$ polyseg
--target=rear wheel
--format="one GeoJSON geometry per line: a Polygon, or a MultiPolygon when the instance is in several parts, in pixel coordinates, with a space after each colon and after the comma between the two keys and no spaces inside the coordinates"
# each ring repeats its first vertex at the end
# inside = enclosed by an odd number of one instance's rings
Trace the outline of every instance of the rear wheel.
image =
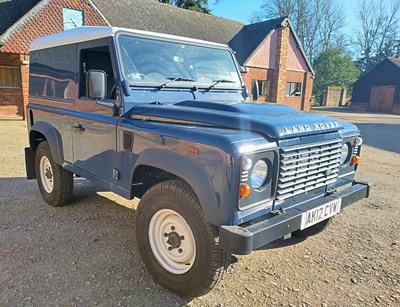
{"type": "Polygon", "coordinates": [[[293,232],[292,234],[297,237],[302,238],[304,238],[316,235],[320,233],[326,229],[329,225],[331,222],[332,218],[329,218],[325,220],[318,223],[319,224],[314,225],[302,230],[298,230],[293,232]]]}
{"type": "Polygon", "coordinates": [[[44,200],[50,205],[56,207],[67,204],[71,199],[73,191],[73,174],[54,162],[49,145],[47,141],[42,141],[39,145],[36,152],[35,167],[39,189],[44,200]]]}
{"type": "Polygon", "coordinates": [[[174,180],[160,183],[146,192],[140,202],[137,215],[136,230],[138,246],[143,261],[147,269],[157,283],[177,294],[189,297],[199,296],[205,294],[215,287],[222,277],[231,255],[219,248],[218,243],[218,235],[216,227],[207,222],[195,194],[187,184],[181,181],[174,180]]]}

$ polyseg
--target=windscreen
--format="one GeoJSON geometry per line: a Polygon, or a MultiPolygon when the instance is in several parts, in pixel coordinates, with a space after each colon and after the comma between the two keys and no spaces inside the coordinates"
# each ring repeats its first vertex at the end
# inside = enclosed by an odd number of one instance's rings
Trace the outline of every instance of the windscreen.
{"type": "Polygon", "coordinates": [[[123,74],[125,79],[133,86],[151,86],[180,87],[191,87],[221,89],[237,89],[241,87],[241,81],[232,54],[229,50],[221,49],[178,42],[174,42],[130,36],[131,35],[118,35],[118,50],[123,74]]]}

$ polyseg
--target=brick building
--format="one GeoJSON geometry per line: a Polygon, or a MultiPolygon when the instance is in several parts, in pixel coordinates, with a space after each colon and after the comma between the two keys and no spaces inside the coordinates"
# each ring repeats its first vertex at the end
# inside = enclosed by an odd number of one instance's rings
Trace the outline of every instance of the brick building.
{"type": "Polygon", "coordinates": [[[32,40],[38,37],[84,25],[110,25],[177,35],[227,44],[235,51],[239,64],[247,67],[249,71],[243,77],[250,94],[254,83],[258,83],[260,97],[257,102],[281,103],[300,109],[309,110],[314,73],[291,25],[287,18],[281,18],[248,25],[235,21],[181,9],[150,0],[121,0],[117,1],[97,0],[0,0],[0,118],[24,117],[24,112],[28,97],[29,46],[32,40]]]}
{"type": "Polygon", "coordinates": [[[363,111],[381,112],[388,113],[400,114],[400,59],[394,58],[387,58],[379,63],[368,72],[364,74],[353,84],[353,88],[351,105],[351,109],[363,111]]]}
{"type": "Polygon", "coordinates": [[[28,102],[29,51],[29,47],[33,39],[81,25],[109,25],[105,19],[96,7],[91,0],[82,1],[80,0],[13,0],[0,0],[0,114],[0,118],[24,118],[25,107],[28,102]]]}

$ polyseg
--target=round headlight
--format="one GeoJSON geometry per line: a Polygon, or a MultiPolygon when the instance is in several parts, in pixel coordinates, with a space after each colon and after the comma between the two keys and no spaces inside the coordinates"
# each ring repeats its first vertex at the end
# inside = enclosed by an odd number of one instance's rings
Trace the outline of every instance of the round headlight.
{"type": "Polygon", "coordinates": [[[362,138],[361,137],[357,137],[355,140],[355,144],[358,146],[360,146],[363,142],[362,138]]]}
{"type": "Polygon", "coordinates": [[[349,161],[350,153],[350,145],[349,147],[348,143],[344,143],[341,150],[340,163],[341,165],[345,164],[349,161]]]}
{"type": "Polygon", "coordinates": [[[252,166],[252,162],[251,158],[247,157],[243,159],[242,162],[242,169],[246,171],[248,171],[252,166]]]}
{"type": "Polygon", "coordinates": [[[251,175],[250,180],[251,178],[251,184],[254,189],[258,189],[264,185],[267,179],[268,175],[268,164],[263,160],[259,160],[254,166],[251,175]]]}

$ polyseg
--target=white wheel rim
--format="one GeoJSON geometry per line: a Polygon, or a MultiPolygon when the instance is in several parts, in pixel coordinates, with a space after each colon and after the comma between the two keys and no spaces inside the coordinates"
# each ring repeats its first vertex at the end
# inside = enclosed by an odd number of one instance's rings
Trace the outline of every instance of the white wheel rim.
{"type": "Polygon", "coordinates": [[[47,193],[51,193],[53,190],[54,185],[53,174],[52,168],[49,160],[46,156],[42,156],[40,160],[40,164],[39,166],[41,183],[42,183],[44,189],[47,193]]]}
{"type": "Polygon", "coordinates": [[[196,248],[194,236],[189,226],[183,217],[173,210],[163,209],[156,212],[151,219],[148,232],[150,245],[153,253],[155,257],[162,267],[173,274],[183,274],[190,270],[194,263],[196,254],[196,248]]]}

